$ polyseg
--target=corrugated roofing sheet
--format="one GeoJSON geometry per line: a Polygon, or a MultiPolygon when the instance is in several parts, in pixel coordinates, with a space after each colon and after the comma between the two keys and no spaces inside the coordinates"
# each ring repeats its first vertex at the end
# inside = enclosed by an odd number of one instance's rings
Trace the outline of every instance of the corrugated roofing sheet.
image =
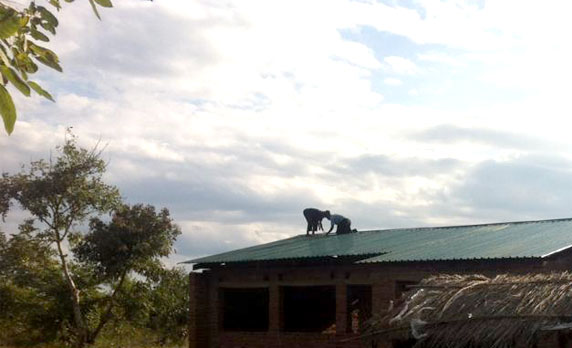
{"type": "Polygon", "coordinates": [[[187,261],[186,263],[221,263],[309,258],[316,257],[365,255],[361,263],[380,262],[467,259],[489,258],[542,257],[564,248],[572,246],[572,218],[522,222],[511,222],[480,225],[425,228],[395,229],[367,231],[344,235],[330,235],[318,234],[314,236],[302,235],[252,247],[187,261]],[[364,258],[370,254],[378,254],[377,257],[364,258]]]}

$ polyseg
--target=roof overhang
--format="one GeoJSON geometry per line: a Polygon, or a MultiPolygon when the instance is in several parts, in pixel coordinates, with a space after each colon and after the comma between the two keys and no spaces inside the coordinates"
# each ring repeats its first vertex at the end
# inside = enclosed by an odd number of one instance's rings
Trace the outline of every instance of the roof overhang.
{"type": "Polygon", "coordinates": [[[206,262],[193,264],[193,270],[209,268],[226,268],[235,267],[239,268],[244,267],[261,267],[302,266],[344,265],[355,264],[359,261],[384,254],[385,253],[368,253],[370,254],[350,255],[342,255],[324,256],[295,258],[279,259],[263,260],[253,260],[229,262],[206,262]]]}

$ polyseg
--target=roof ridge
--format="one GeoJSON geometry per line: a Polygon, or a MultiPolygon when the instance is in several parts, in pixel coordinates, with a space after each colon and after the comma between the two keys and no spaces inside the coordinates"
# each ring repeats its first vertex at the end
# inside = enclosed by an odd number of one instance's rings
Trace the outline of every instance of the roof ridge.
{"type": "Polygon", "coordinates": [[[568,221],[572,221],[572,217],[567,218],[560,218],[537,220],[514,221],[502,222],[488,223],[476,224],[458,225],[426,227],[397,228],[393,228],[373,230],[369,230],[359,231],[359,233],[370,232],[385,232],[390,231],[413,230],[423,230],[446,229],[459,228],[476,227],[493,226],[497,225],[512,224],[514,225],[519,224],[544,223],[553,222],[568,221]]]}

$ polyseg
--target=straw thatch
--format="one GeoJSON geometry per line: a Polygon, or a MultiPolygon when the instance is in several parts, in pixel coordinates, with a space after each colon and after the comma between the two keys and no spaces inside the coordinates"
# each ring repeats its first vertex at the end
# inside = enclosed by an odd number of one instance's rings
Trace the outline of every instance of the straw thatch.
{"type": "Polygon", "coordinates": [[[404,334],[417,339],[415,347],[511,347],[516,345],[534,346],[539,337],[550,330],[567,330],[572,328],[572,273],[562,273],[518,275],[501,275],[491,278],[479,275],[441,275],[426,279],[407,293],[402,304],[393,309],[381,318],[374,319],[367,335],[372,336],[404,334]]]}

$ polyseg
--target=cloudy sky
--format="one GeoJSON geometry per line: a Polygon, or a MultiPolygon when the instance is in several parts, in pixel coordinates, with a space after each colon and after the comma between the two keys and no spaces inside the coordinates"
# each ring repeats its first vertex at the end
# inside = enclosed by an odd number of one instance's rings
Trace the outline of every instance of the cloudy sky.
{"type": "Polygon", "coordinates": [[[59,15],[61,26],[51,46],[60,56],[65,73],[45,71],[36,79],[58,99],[56,104],[37,98],[17,98],[19,118],[13,135],[0,134],[0,171],[14,172],[31,159],[46,158],[70,125],[84,146],[93,146],[99,138],[108,145],[104,155],[109,161],[108,181],[118,186],[128,203],[144,202],[168,208],[184,232],[176,243],[178,261],[305,233],[302,209],[313,206],[349,216],[357,229],[427,226],[564,217],[572,217],[572,106],[569,95],[572,78],[571,2],[505,1],[345,1],[341,0],[275,1],[114,0],[115,8],[102,11],[103,22],[96,20],[86,0],[66,5],[59,15]]]}

